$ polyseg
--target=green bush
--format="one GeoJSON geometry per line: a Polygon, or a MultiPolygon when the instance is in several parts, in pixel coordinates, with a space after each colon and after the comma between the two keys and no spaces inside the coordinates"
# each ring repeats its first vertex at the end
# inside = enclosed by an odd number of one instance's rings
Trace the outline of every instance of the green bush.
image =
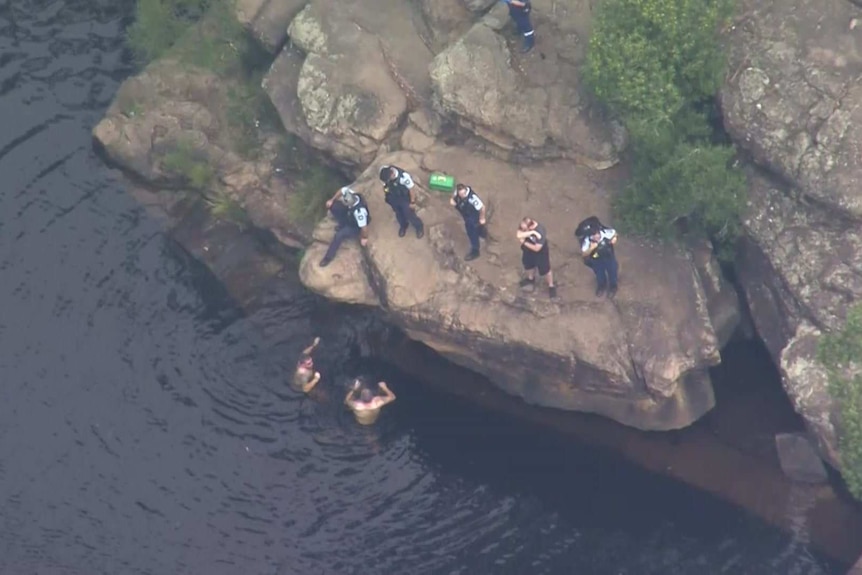
{"type": "Polygon", "coordinates": [[[162,167],[170,173],[183,179],[187,185],[195,189],[202,190],[208,188],[213,182],[215,178],[215,173],[207,158],[190,142],[182,140],[177,143],[174,149],[164,155],[162,159],[162,167]]]}
{"type": "Polygon", "coordinates": [[[138,0],[136,5],[135,20],[127,32],[129,45],[139,62],[147,63],[165,54],[206,10],[211,0],[138,0]]]}
{"type": "Polygon", "coordinates": [[[217,219],[228,222],[231,222],[243,229],[250,225],[250,220],[248,215],[243,206],[224,191],[215,191],[205,195],[205,200],[209,213],[217,219]]]}
{"type": "Polygon", "coordinates": [[[298,224],[309,223],[313,225],[325,214],[325,202],[344,184],[332,170],[319,163],[308,163],[298,178],[294,190],[294,195],[290,198],[289,207],[289,215],[292,221],[298,224]]]}
{"type": "Polygon", "coordinates": [[[171,53],[187,63],[219,73],[228,73],[240,70],[247,55],[253,49],[251,41],[236,18],[234,0],[137,0],[135,20],[128,30],[128,43],[139,63],[144,64],[171,53]]]}
{"type": "Polygon", "coordinates": [[[634,179],[616,201],[616,210],[623,226],[648,235],[666,237],[681,231],[704,233],[721,242],[731,242],[737,232],[739,215],[744,205],[745,178],[733,164],[734,149],[719,143],[707,116],[721,83],[725,63],[719,32],[733,12],[733,0],[603,0],[598,7],[586,60],[584,79],[598,100],[623,122],[629,133],[634,179]]]}
{"type": "Polygon", "coordinates": [[[851,493],[858,499],[862,500],[862,304],[857,304],[849,311],[846,323],[842,330],[836,333],[826,334],[821,338],[818,351],[820,360],[829,373],[829,385],[830,393],[840,410],[841,418],[839,441],[842,464],[842,474],[851,493]]]}
{"type": "Polygon", "coordinates": [[[262,129],[268,129],[272,131],[284,131],[281,127],[281,121],[268,96],[262,88],[262,73],[251,73],[246,81],[228,89],[227,98],[226,117],[231,129],[231,136],[234,150],[242,156],[249,159],[255,159],[260,151],[262,129]]]}

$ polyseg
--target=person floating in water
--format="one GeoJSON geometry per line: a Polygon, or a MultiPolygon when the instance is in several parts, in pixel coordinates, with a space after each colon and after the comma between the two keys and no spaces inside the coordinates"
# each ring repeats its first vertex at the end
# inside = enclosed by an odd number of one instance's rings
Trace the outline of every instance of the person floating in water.
{"type": "Polygon", "coordinates": [[[345,398],[345,403],[353,412],[358,422],[363,425],[370,425],[374,423],[378,417],[383,406],[393,402],[396,398],[395,394],[388,388],[385,382],[379,382],[378,387],[385,395],[375,395],[373,391],[367,387],[364,387],[358,378],[354,383],[353,387],[349,390],[345,398]]]}
{"type": "Polygon", "coordinates": [[[315,348],[320,344],[320,337],[315,337],[313,343],[303,351],[297,364],[294,376],[294,382],[295,386],[307,394],[317,385],[322,375],[314,369],[314,363],[312,355],[315,348]]]}

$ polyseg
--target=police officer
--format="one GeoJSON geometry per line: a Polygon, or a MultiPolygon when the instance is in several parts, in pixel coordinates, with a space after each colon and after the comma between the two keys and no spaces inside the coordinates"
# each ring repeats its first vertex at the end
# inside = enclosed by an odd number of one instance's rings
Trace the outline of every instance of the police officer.
{"type": "Polygon", "coordinates": [[[385,165],[380,169],[379,178],[383,183],[386,203],[390,205],[394,212],[399,225],[398,237],[404,237],[409,225],[413,225],[417,238],[422,238],[424,234],[424,224],[414,211],[415,198],[413,190],[414,184],[411,175],[402,169],[395,166],[385,165]]]}
{"type": "Polygon", "coordinates": [[[618,235],[614,229],[603,225],[595,218],[588,218],[585,232],[581,244],[581,249],[585,264],[593,270],[597,280],[596,296],[600,297],[607,293],[607,298],[614,298],[618,288],[618,264],[615,258],[614,247],[618,239],[618,235]]]}
{"type": "Polygon", "coordinates": [[[326,202],[326,206],[331,212],[337,223],[335,236],[330,244],[326,253],[319,263],[320,267],[326,267],[332,262],[340,246],[346,239],[358,236],[361,245],[366,247],[368,239],[368,228],[371,218],[368,208],[362,196],[348,187],[342,187],[326,202]]]}
{"type": "Polygon", "coordinates": [[[517,27],[518,31],[523,37],[523,47],[522,52],[527,53],[534,47],[535,41],[535,34],[530,20],[531,4],[530,0],[500,0],[507,4],[510,16],[514,21],[517,27]]]}
{"type": "Polygon", "coordinates": [[[449,203],[456,208],[462,216],[464,220],[466,232],[470,242],[471,248],[470,252],[465,256],[465,261],[471,261],[479,257],[480,253],[480,238],[482,234],[482,226],[486,224],[485,215],[485,207],[482,201],[469,186],[459,183],[449,203]]]}
{"type": "Polygon", "coordinates": [[[549,290],[549,295],[552,299],[557,297],[557,291],[554,284],[553,273],[550,266],[549,249],[545,227],[531,218],[525,216],[520,223],[516,235],[522,250],[522,265],[527,274],[519,283],[520,287],[524,288],[535,285],[535,272],[546,278],[549,290]]]}

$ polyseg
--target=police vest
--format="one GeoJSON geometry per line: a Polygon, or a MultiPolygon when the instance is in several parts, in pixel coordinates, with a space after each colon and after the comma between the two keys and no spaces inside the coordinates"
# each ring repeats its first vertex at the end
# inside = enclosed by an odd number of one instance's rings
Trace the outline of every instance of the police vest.
{"type": "Polygon", "coordinates": [[[409,200],[409,189],[404,185],[400,181],[405,171],[395,166],[389,166],[396,171],[396,177],[384,184],[384,190],[386,201],[390,202],[393,200],[409,200]]]}
{"type": "Polygon", "coordinates": [[[371,224],[371,215],[366,203],[363,197],[359,194],[355,194],[360,200],[353,206],[348,209],[349,221],[352,226],[358,229],[359,227],[356,217],[356,213],[360,208],[364,209],[367,215],[366,220],[366,225],[371,224]]]}
{"type": "MultiPolygon", "coordinates": [[[[602,238],[596,249],[590,256],[594,259],[609,259],[614,257],[614,247],[610,239],[602,238]]],[[[602,226],[602,231],[608,228],[602,226]]]]}
{"type": "Polygon", "coordinates": [[[468,192],[467,196],[463,198],[456,192],[455,196],[456,208],[465,219],[477,219],[480,213],[470,201],[476,196],[471,187],[467,187],[468,192]]]}

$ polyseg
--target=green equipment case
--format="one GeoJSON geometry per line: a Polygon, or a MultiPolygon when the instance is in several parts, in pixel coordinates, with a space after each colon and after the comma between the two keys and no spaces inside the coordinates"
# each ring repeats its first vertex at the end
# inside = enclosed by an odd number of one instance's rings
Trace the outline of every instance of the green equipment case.
{"type": "Polygon", "coordinates": [[[454,177],[443,173],[435,172],[430,175],[429,180],[429,187],[434,190],[451,193],[455,190],[455,181],[454,177]]]}

